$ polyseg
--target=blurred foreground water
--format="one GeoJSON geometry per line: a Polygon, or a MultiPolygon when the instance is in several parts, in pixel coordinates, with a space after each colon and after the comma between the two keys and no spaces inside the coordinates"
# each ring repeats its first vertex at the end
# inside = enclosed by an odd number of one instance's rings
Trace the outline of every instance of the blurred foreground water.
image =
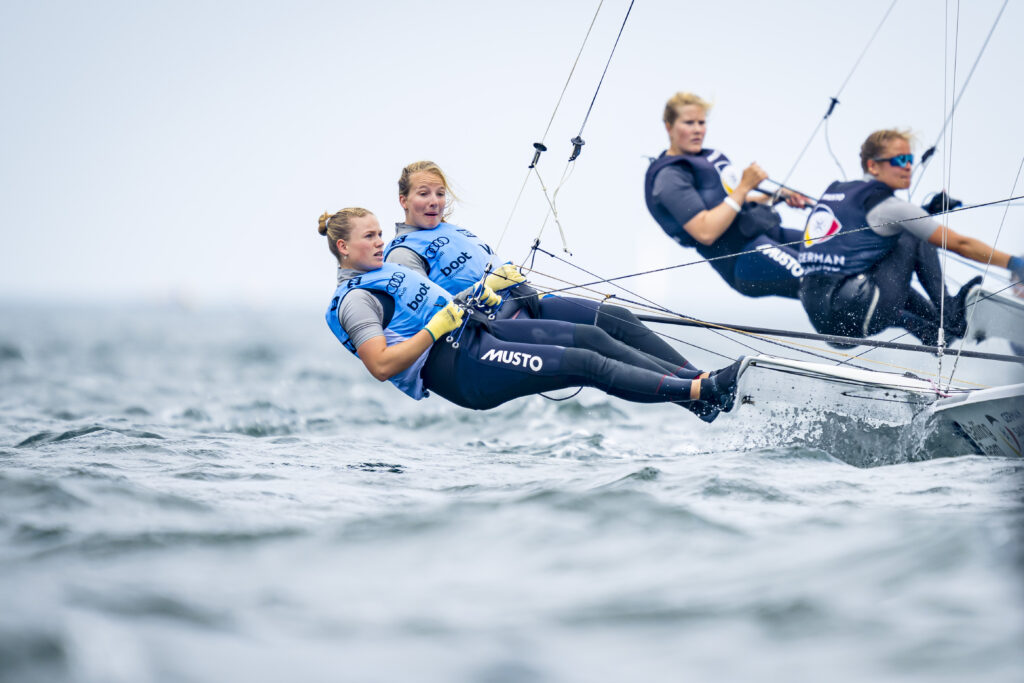
{"type": "Polygon", "coordinates": [[[487,412],[466,411],[435,397],[418,403],[373,380],[332,338],[317,311],[293,313],[23,307],[6,304],[0,318],[0,681],[477,681],[483,683],[629,681],[1024,681],[1024,462],[975,456],[911,461],[830,415],[729,415],[707,426],[676,406],[635,406],[589,390],[563,403],[532,396],[487,412]]]}

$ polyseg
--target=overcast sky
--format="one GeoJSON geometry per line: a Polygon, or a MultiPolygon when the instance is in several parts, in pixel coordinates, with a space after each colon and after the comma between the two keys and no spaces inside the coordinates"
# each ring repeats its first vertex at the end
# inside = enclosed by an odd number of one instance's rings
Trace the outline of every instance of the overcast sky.
{"type": "MultiPolygon", "coordinates": [[[[145,300],[322,308],[333,290],[334,266],[315,224],[320,212],[361,204],[378,214],[389,238],[402,215],[395,195],[400,168],[415,159],[433,159],[447,171],[461,200],[452,219],[497,245],[527,171],[534,141],[541,139],[599,2],[566,2],[246,2],[4,2],[0,7],[0,297],[7,299],[145,300]]],[[[558,197],[559,213],[576,263],[605,277],[694,260],[695,254],[668,239],[645,211],[642,192],[646,158],[663,150],[667,139],[660,119],[665,100],[676,90],[693,90],[714,102],[707,141],[741,165],[757,160],[775,179],[784,178],[890,5],[890,0],[723,3],[637,0],[584,131],[586,146],[558,197]]],[[[960,89],[1003,0],[964,1],[957,24],[956,4],[925,0],[900,0],[843,90],[828,136],[848,177],[859,177],[857,151],[865,135],[880,127],[909,127],[918,135],[918,154],[938,136],[954,87],[960,89]]],[[[915,200],[945,184],[968,204],[1008,197],[1024,152],[1021,90],[1013,76],[1024,62],[1024,2],[1009,3],[948,130],[946,152],[939,151],[915,200]]],[[[554,190],[629,5],[627,0],[605,0],[548,137],[540,175],[554,190]]],[[[674,308],[709,318],[735,312],[755,323],[806,319],[794,301],[753,302],[728,290],[706,264],[630,281],[631,287],[674,308]]],[[[536,179],[530,180],[499,249],[505,257],[521,261],[539,230],[547,207],[536,179]]],[[[840,175],[820,131],[790,179],[792,185],[815,196],[840,175]]],[[[992,242],[1002,216],[1002,208],[972,211],[951,218],[953,228],[992,242]]],[[[1024,253],[1024,207],[1011,208],[998,246],[1024,253]]],[[[536,267],[579,283],[587,277],[541,257],[536,267]]],[[[559,251],[557,231],[549,223],[542,246],[559,251]]],[[[802,227],[802,213],[785,219],[802,227]]]]}

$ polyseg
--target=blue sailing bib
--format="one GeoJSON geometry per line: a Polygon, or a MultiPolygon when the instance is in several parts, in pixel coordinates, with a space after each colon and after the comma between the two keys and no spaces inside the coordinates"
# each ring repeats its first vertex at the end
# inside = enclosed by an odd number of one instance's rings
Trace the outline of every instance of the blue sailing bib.
{"type": "MultiPolygon", "coordinates": [[[[339,318],[339,309],[345,296],[357,289],[379,291],[391,296],[395,302],[394,314],[384,331],[388,347],[411,337],[423,329],[433,316],[450,302],[451,298],[443,289],[416,273],[400,266],[384,263],[381,268],[345,281],[337,287],[326,314],[327,324],[339,341],[350,351],[358,356],[347,332],[342,328],[339,318]]],[[[418,400],[427,395],[420,377],[420,371],[430,351],[429,347],[409,368],[393,376],[389,380],[404,393],[418,400]]]]}
{"type": "Polygon", "coordinates": [[[429,279],[451,294],[458,293],[481,279],[493,253],[489,246],[469,231],[447,223],[443,222],[433,229],[423,229],[397,236],[385,249],[385,260],[391,251],[399,246],[409,248],[426,260],[429,279]]]}

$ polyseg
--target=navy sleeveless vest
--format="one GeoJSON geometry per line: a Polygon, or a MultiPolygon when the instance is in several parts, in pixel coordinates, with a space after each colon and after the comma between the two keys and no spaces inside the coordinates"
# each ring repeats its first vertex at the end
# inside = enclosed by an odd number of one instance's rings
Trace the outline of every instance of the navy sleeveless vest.
{"type": "MultiPolygon", "coordinates": [[[[690,236],[665,207],[655,199],[653,192],[655,178],[659,172],[668,166],[679,165],[692,172],[694,186],[708,209],[714,208],[730,194],[739,180],[739,176],[728,158],[722,152],[704,148],[699,154],[668,155],[665,151],[649,165],[645,178],[645,200],[650,213],[666,233],[683,246],[695,248],[704,258],[710,259],[742,251],[748,239],[739,231],[736,220],[712,245],[703,245],[690,236]]],[[[718,259],[709,262],[730,285],[735,286],[735,259],[718,259]]]]}
{"type": "Polygon", "coordinates": [[[879,180],[836,181],[830,185],[809,216],[805,226],[804,241],[800,246],[799,259],[806,275],[825,274],[850,275],[866,271],[890,252],[900,235],[882,236],[871,230],[863,230],[868,224],[867,213],[881,202],[893,195],[893,190],[879,180]]]}

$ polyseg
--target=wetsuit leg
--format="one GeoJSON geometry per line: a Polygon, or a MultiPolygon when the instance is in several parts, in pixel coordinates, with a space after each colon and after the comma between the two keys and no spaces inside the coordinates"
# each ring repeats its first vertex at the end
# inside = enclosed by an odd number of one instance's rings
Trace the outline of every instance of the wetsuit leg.
{"type": "Polygon", "coordinates": [[[915,251],[914,271],[922,287],[935,307],[939,306],[944,297],[948,297],[948,293],[944,285],[937,247],[929,243],[919,239],[908,233],[901,236],[900,241],[909,240],[913,246],[915,251]]]}
{"type": "MultiPolygon", "coordinates": [[[[917,257],[915,261],[914,272],[933,305],[933,318],[938,321],[940,306],[944,317],[943,321],[949,334],[954,337],[963,337],[967,330],[967,322],[966,297],[971,288],[981,282],[980,278],[976,278],[966,283],[957,295],[951,296],[946,288],[936,246],[915,238],[917,257]]],[[[910,306],[912,302],[908,301],[907,310],[913,313],[919,312],[910,306]]],[[[901,239],[913,237],[905,234],[901,239]]]]}
{"type": "Polygon", "coordinates": [[[799,263],[797,252],[794,248],[782,245],[763,234],[744,244],[742,251],[756,251],[738,256],[735,268],[735,289],[746,296],[757,297],[774,295],[790,298],[799,298],[799,287],[802,268],[799,263]]]}
{"type": "Polygon", "coordinates": [[[539,300],[540,314],[542,318],[552,320],[562,320],[582,324],[598,326],[614,338],[634,348],[683,368],[697,370],[682,355],[644,324],[629,310],[619,306],[572,297],[546,296],[539,300]]]}
{"type": "Polygon", "coordinates": [[[895,324],[895,326],[906,330],[921,341],[922,345],[935,346],[938,342],[938,324],[932,319],[917,315],[905,309],[900,312],[895,324]]]}
{"type": "Polygon", "coordinates": [[[561,320],[539,320],[518,319],[490,322],[490,330],[494,336],[504,341],[524,343],[553,345],[591,350],[612,359],[655,372],[672,374],[685,379],[694,379],[700,374],[699,370],[686,368],[638,350],[616,339],[597,326],[585,324],[575,324],[561,320]]]}
{"type": "MultiPolygon", "coordinates": [[[[925,344],[933,345],[937,342],[938,316],[933,306],[911,287],[911,278],[921,262],[922,255],[927,258],[928,254],[920,249],[921,241],[910,235],[904,235],[899,239],[891,252],[873,267],[869,275],[879,289],[878,301],[868,329],[868,334],[874,334],[888,327],[897,326],[906,329],[925,344]]],[[[941,280],[937,283],[941,289],[941,280]]]]}
{"type": "Polygon", "coordinates": [[[589,386],[626,400],[645,403],[689,401],[691,381],[630,365],[604,356],[592,350],[542,344],[532,344],[504,341],[477,326],[464,332],[459,350],[442,342],[432,350],[423,371],[424,384],[428,389],[463,407],[478,409],[492,408],[514,398],[568,387],[589,386]]]}

